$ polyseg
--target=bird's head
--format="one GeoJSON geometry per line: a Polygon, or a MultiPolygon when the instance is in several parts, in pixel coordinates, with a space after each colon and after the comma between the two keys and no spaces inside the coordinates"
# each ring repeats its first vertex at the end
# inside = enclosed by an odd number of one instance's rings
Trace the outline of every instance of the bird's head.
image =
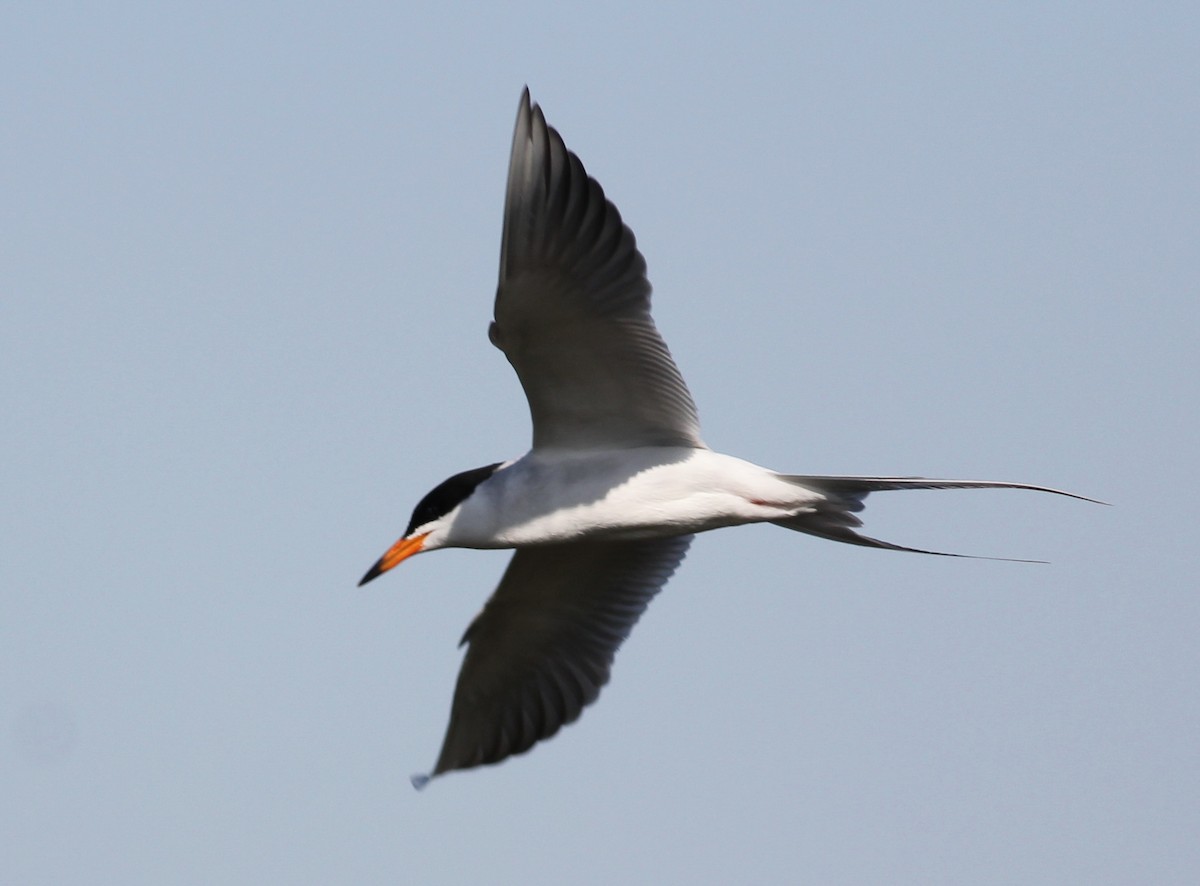
{"type": "Polygon", "coordinates": [[[503,463],[494,464],[460,473],[447,479],[430,491],[416,506],[405,534],[373,565],[359,582],[360,587],[393,568],[406,559],[423,551],[444,547],[449,527],[462,504],[480,484],[489,478],[503,463]]]}

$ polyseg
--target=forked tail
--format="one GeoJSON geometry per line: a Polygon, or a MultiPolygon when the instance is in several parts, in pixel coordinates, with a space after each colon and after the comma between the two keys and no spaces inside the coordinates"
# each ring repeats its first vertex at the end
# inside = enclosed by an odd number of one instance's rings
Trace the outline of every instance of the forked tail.
{"type": "MultiPolygon", "coordinates": [[[[910,489],[958,489],[1001,488],[1029,490],[1056,494],[1095,503],[1103,502],[1065,491],[1028,484],[999,481],[968,481],[902,477],[816,476],[780,474],[779,478],[821,493],[825,498],[814,511],[772,522],[778,526],[835,541],[876,548],[943,556],[1008,560],[1013,558],[982,557],[912,548],[868,537],[855,531],[863,522],[856,514],[865,508],[864,500],[871,492],[910,489]]],[[[1015,560],[1015,562],[1046,562],[1033,560],[1015,560]]]]}

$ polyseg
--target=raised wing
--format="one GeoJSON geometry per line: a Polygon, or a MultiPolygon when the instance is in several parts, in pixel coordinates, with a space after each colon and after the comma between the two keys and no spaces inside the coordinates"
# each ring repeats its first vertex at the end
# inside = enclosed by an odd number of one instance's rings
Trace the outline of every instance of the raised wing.
{"type": "Polygon", "coordinates": [[[603,192],[530,99],[526,88],[518,111],[508,179],[498,289],[489,337],[514,366],[530,404],[534,448],[629,447],[659,445],[703,446],[694,402],[650,315],[650,284],[634,236],[603,192]]]}
{"type": "MultiPolygon", "coordinates": [[[[584,707],[593,702],[608,679],[614,655],[652,599],[683,560],[692,536],[632,541],[581,542],[517,550],[495,593],[466,631],[462,642],[469,644],[457,682],[449,726],[433,775],[497,762],[523,752],[579,717],[584,707]]],[[[415,778],[419,787],[428,777],[415,778]]]]}

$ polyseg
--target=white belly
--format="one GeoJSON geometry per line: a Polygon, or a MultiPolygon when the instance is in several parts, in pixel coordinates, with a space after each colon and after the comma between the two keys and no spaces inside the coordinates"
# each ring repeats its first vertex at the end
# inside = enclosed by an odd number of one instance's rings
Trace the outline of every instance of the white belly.
{"type": "Polygon", "coordinates": [[[638,538],[680,535],[722,527],[784,518],[811,510],[819,496],[749,462],[703,449],[671,448],[646,448],[610,451],[537,451],[498,471],[474,492],[450,528],[449,543],[460,547],[518,547],[575,540],[582,538],[638,538]]]}

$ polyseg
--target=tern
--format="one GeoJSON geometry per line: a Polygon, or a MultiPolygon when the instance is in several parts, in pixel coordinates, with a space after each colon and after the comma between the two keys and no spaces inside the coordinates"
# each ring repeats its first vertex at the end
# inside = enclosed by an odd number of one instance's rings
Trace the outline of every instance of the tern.
{"type": "Polygon", "coordinates": [[[763,522],[838,542],[953,557],[874,539],[856,531],[867,494],[883,490],[997,488],[1023,489],[1091,499],[1046,487],[1014,482],[867,476],[786,475],[710,449],[703,443],[694,401],[651,316],[646,264],[617,209],[524,90],[520,99],[507,178],[498,286],[488,337],[513,366],[526,395],[532,419],[532,448],[523,457],[461,472],[439,484],[416,505],[405,533],[363,576],[361,586],[416,554],[444,548],[516,549],[499,585],[461,638],[467,648],[455,689],[447,732],[433,771],[412,778],[418,788],[442,773],[496,763],[527,750],[577,719],[608,681],[615,654],[651,601],[681,563],[696,532],[763,522]]]}

